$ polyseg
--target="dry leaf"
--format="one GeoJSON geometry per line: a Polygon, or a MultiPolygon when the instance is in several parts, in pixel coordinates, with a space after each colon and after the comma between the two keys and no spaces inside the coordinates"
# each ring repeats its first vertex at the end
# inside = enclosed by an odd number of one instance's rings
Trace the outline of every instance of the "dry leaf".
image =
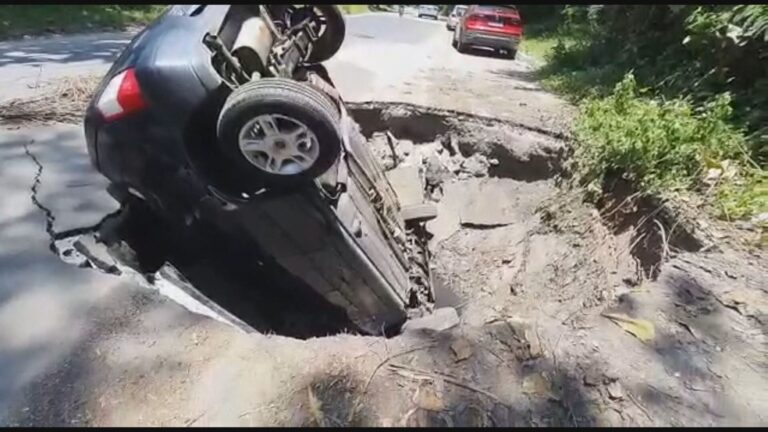
{"type": "Polygon", "coordinates": [[[442,398],[438,393],[436,388],[431,384],[424,384],[419,387],[414,399],[417,406],[425,410],[438,412],[444,410],[444,404],[442,398]]]}
{"type": "Polygon", "coordinates": [[[604,313],[603,316],[608,318],[644,343],[653,340],[655,336],[655,329],[653,324],[647,320],[635,319],[623,314],[616,314],[604,313]]]}

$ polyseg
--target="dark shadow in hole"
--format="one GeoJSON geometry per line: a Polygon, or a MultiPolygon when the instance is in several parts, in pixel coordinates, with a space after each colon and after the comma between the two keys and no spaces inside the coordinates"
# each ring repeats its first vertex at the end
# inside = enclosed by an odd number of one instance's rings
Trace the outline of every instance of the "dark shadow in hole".
{"type": "Polygon", "coordinates": [[[358,333],[357,329],[342,309],[331,304],[304,283],[258,251],[254,244],[223,233],[212,225],[198,224],[189,229],[179,229],[159,219],[135,200],[123,210],[122,218],[112,232],[102,234],[102,239],[123,240],[136,252],[135,267],[145,274],[155,272],[166,260],[200,293],[259,332],[272,333],[303,339],[342,333],[358,333]]]}
{"type": "MultiPolygon", "coordinates": [[[[406,139],[418,143],[426,143],[441,139],[444,147],[453,155],[453,148],[445,142],[450,135],[458,137],[457,146],[462,156],[466,158],[480,152],[489,158],[498,160],[499,164],[488,168],[489,177],[506,178],[522,181],[531,182],[549,179],[562,172],[562,163],[564,159],[564,148],[556,152],[529,152],[524,159],[513,151],[516,136],[512,134],[504,137],[504,142],[494,142],[485,147],[491,150],[480,151],[476,140],[489,139],[481,136],[473,137],[471,142],[459,135],[450,114],[438,114],[403,105],[392,104],[381,106],[358,106],[350,109],[350,114],[360,126],[362,134],[368,139],[376,132],[390,131],[397,139],[406,139]]],[[[486,119],[468,120],[482,123],[490,130],[495,124],[486,119]]]]}
{"type": "Polygon", "coordinates": [[[653,220],[657,220],[664,228],[664,233],[668,238],[668,248],[692,252],[696,252],[702,248],[703,244],[690,233],[686,231],[678,224],[674,223],[658,202],[650,197],[636,195],[635,190],[628,181],[614,177],[605,181],[603,188],[603,196],[597,201],[597,207],[601,214],[604,222],[616,235],[621,234],[629,230],[633,230],[631,241],[632,248],[630,252],[637,260],[644,275],[653,281],[657,278],[661,269],[661,263],[664,253],[664,238],[662,232],[653,220]]]}
{"type": "Polygon", "coordinates": [[[488,173],[490,177],[505,178],[528,182],[532,182],[544,180],[554,177],[558,173],[562,171],[562,155],[554,155],[542,153],[530,153],[527,160],[522,160],[519,156],[515,156],[511,150],[500,145],[496,145],[487,156],[498,160],[498,165],[489,167],[488,173]]]}
{"type": "Polygon", "coordinates": [[[350,116],[360,125],[361,133],[369,140],[374,132],[383,132],[389,130],[399,139],[406,139],[417,143],[432,142],[440,136],[445,134],[450,130],[450,126],[446,121],[447,116],[433,113],[413,110],[407,110],[399,113],[394,110],[381,107],[361,107],[350,109],[350,116]]]}

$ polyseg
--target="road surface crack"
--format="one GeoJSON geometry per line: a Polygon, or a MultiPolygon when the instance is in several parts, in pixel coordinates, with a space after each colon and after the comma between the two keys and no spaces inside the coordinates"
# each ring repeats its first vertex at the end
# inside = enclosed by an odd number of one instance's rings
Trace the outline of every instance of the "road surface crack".
{"type": "Polygon", "coordinates": [[[28,142],[23,144],[25,153],[33,162],[37,167],[32,186],[30,189],[31,193],[30,197],[32,202],[45,216],[45,230],[49,237],[49,248],[54,254],[59,255],[59,251],[55,243],[56,239],[56,233],[54,229],[55,216],[52,211],[40,202],[38,198],[39,188],[41,184],[41,179],[44,167],[36,156],[31,151],[29,147],[30,144],[34,143],[34,139],[28,142]]]}
{"type": "Polygon", "coordinates": [[[40,202],[38,197],[39,193],[39,188],[42,182],[42,177],[44,166],[33,152],[31,151],[29,146],[35,141],[31,140],[23,144],[25,153],[33,162],[36,166],[36,171],[32,185],[30,189],[30,198],[32,202],[45,216],[45,230],[49,237],[49,250],[60,257],[60,251],[56,244],[57,241],[72,237],[86,234],[98,231],[104,222],[120,213],[122,208],[119,209],[107,215],[94,225],[70,229],[59,232],[55,232],[54,225],[56,218],[53,211],[40,202]]]}

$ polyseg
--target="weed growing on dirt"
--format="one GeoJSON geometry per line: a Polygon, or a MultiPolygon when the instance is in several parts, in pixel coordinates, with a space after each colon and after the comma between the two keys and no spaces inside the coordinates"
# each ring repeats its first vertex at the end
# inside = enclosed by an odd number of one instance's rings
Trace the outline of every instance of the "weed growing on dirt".
{"type": "Polygon", "coordinates": [[[721,94],[698,109],[684,99],[664,100],[645,97],[645,91],[637,86],[634,76],[629,72],[608,97],[590,97],[581,106],[581,114],[577,119],[574,130],[576,141],[573,164],[576,174],[589,191],[599,193],[606,178],[620,177],[631,182],[641,193],[660,196],[703,188],[706,175],[721,216],[732,218],[744,217],[766,210],[765,173],[750,162],[743,133],[728,121],[732,113],[729,95],[721,94]]]}
{"type": "MultiPolygon", "coordinates": [[[[738,219],[742,219],[754,214],[759,214],[768,211],[768,173],[760,170],[753,170],[748,177],[723,184],[717,191],[719,208],[717,209],[720,217],[727,220],[738,219]]],[[[762,230],[768,232],[768,222],[760,222],[762,230]]]]}

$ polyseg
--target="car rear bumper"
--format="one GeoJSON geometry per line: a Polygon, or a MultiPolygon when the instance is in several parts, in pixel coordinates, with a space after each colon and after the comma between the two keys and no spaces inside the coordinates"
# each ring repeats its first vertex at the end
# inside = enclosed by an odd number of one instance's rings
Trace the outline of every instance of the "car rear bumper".
{"type": "Polygon", "coordinates": [[[511,36],[482,32],[468,32],[470,31],[464,33],[462,38],[464,43],[471,45],[499,49],[508,49],[515,50],[518,48],[520,40],[520,36],[511,36]]]}

